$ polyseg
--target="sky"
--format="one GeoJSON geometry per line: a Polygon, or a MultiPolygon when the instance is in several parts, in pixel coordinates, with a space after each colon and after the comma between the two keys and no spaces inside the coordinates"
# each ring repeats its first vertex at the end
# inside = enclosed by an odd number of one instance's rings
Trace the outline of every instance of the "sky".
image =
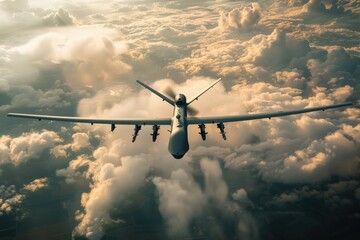
{"type": "Polygon", "coordinates": [[[2,0],[0,4],[0,239],[206,239],[302,239],[309,235],[319,239],[359,239],[360,209],[360,111],[359,107],[360,81],[360,3],[355,0],[309,0],[241,1],[231,0],[201,1],[121,0],[117,1],[83,0],[2,0]],[[356,107],[277,118],[226,124],[227,140],[223,140],[215,125],[207,125],[208,139],[202,142],[196,126],[189,126],[190,150],[181,160],[174,159],[167,151],[169,127],[162,126],[157,142],[153,143],[150,135],[152,127],[143,127],[136,142],[132,143],[133,126],[118,126],[112,134],[109,126],[39,121],[9,118],[5,114],[12,112],[105,118],[138,118],[171,117],[172,107],[136,83],[138,78],[161,92],[169,87],[190,97],[220,77],[222,81],[193,104],[201,116],[232,115],[298,109],[351,101],[356,107]]]}

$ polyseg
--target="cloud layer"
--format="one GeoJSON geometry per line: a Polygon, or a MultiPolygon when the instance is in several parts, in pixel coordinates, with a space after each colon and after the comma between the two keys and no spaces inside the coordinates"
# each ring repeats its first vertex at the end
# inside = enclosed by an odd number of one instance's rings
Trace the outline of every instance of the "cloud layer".
{"type": "MultiPolygon", "coordinates": [[[[192,96],[219,77],[224,79],[192,105],[204,116],[228,115],[288,110],[350,101],[358,105],[360,71],[358,21],[360,13],[356,1],[261,1],[250,3],[239,1],[204,1],[197,3],[186,1],[163,2],[159,1],[85,1],[8,1],[0,3],[0,34],[4,37],[0,45],[0,111],[4,117],[8,111],[104,118],[147,118],[172,116],[172,107],[136,84],[135,79],[141,79],[162,92],[170,85],[176,92],[192,96]]],[[[51,198],[42,208],[68,214],[63,219],[55,213],[50,222],[67,222],[61,230],[74,238],[100,239],[104,236],[112,238],[166,238],[257,239],[273,237],[288,238],[312,235],[327,238],[341,232],[356,233],[356,229],[345,221],[357,223],[360,212],[359,200],[360,110],[356,107],[295,116],[226,124],[227,141],[223,141],[215,125],[207,125],[208,137],[204,143],[199,136],[197,126],[189,126],[190,152],[181,160],[174,160],[167,151],[168,127],[162,125],[157,143],[151,142],[150,127],[143,127],[136,142],[131,144],[132,127],[120,126],[111,134],[109,126],[16,120],[3,117],[0,122],[0,214],[4,217],[12,217],[16,210],[23,212],[24,225],[28,219],[39,219],[39,227],[46,225],[34,203],[51,198]],[[65,193],[60,197],[49,193],[53,191],[65,193]]],[[[43,237],[49,238],[60,233],[48,228],[43,237]]]]}

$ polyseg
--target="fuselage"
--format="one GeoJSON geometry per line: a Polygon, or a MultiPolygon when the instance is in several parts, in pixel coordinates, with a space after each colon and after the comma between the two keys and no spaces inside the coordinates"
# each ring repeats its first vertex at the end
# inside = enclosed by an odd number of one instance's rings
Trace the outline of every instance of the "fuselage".
{"type": "Polygon", "coordinates": [[[187,109],[186,98],[184,94],[180,94],[175,97],[174,111],[172,119],[170,134],[168,149],[168,151],[172,154],[174,158],[178,159],[182,158],[189,149],[188,137],[187,128],[187,109]]]}

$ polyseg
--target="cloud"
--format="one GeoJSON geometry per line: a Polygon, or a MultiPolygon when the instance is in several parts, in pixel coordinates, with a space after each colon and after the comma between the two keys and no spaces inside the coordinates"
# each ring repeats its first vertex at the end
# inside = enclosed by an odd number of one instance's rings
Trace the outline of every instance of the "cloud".
{"type": "Polygon", "coordinates": [[[45,25],[50,26],[66,26],[75,25],[77,21],[75,17],[70,14],[69,12],[62,8],[59,8],[57,12],[50,13],[49,15],[43,17],[42,19],[45,25]]]}
{"type": "MultiPolygon", "coordinates": [[[[233,125],[227,124],[228,132],[242,132],[242,135],[230,134],[228,141],[224,142],[219,138],[211,137],[214,134],[218,135],[217,129],[209,127],[211,146],[216,144],[219,147],[204,147],[198,136],[192,131],[188,132],[194,140],[192,144],[194,151],[190,153],[194,157],[207,155],[220,157],[224,159],[227,167],[236,168],[242,166],[248,166],[259,164],[260,169],[263,157],[270,156],[275,159],[288,152],[285,158],[290,157],[293,152],[297,151],[295,142],[306,149],[312,141],[317,142],[330,133],[340,129],[329,119],[323,119],[319,112],[311,115],[295,116],[284,119],[276,119],[269,121],[263,121],[245,122],[233,125]],[[277,150],[272,150],[274,145],[283,146],[277,150]],[[308,143],[298,138],[309,139],[308,143]],[[232,150],[232,146],[238,146],[232,150]]],[[[196,103],[196,107],[202,110],[202,115],[211,115],[242,114],[246,112],[258,112],[277,111],[287,109],[294,109],[333,103],[333,95],[327,95],[320,92],[316,95],[307,99],[300,96],[301,91],[293,88],[280,88],[270,84],[260,83],[234,86],[232,90],[226,93],[220,84],[196,103]],[[216,108],[211,108],[214,95],[218,100],[216,108]],[[238,102],[243,102],[246,109],[239,109],[238,102]]],[[[167,112],[159,111],[156,103],[160,101],[156,96],[150,95],[145,91],[137,97],[115,103],[109,108],[98,101],[100,94],[92,100],[86,100],[79,105],[80,115],[86,116],[91,113],[88,109],[95,104],[96,116],[115,117],[119,116],[140,117],[151,117],[150,113],[158,112],[160,116],[167,116],[167,112]]],[[[175,89],[187,88],[191,85],[195,93],[198,86],[209,84],[210,80],[202,80],[192,79],[182,85],[173,85],[175,89]],[[194,85],[195,80],[200,85],[194,85]]],[[[342,116],[341,112],[329,111],[333,119],[342,116]]],[[[313,157],[314,167],[321,159],[321,155],[313,157]]],[[[163,80],[154,84],[156,85],[167,84],[163,80]]],[[[345,87],[345,97],[349,88],[345,87]]],[[[103,132],[109,131],[107,126],[103,132]]],[[[108,94],[105,90],[101,95],[108,94]]],[[[125,129],[128,135],[132,133],[125,129]]],[[[142,144],[148,144],[144,139],[142,144]]]]}
{"type": "Polygon", "coordinates": [[[276,205],[280,209],[284,207],[289,208],[293,204],[299,205],[300,204],[306,204],[307,201],[321,203],[323,210],[328,211],[329,214],[336,214],[340,209],[344,210],[344,214],[356,204],[357,195],[356,195],[359,184],[359,181],[353,179],[351,180],[337,180],[331,183],[327,184],[319,184],[310,186],[308,185],[301,187],[294,188],[290,191],[286,191],[274,197],[269,203],[269,205],[276,205]]]}
{"type": "Polygon", "coordinates": [[[189,230],[190,221],[200,213],[204,203],[204,198],[199,186],[194,181],[183,169],[179,169],[179,170],[172,172],[170,179],[164,179],[160,177],[155,177],[153,180],[159,194],[159,199],[160,203],[159,208],[162,215],[165,219],[169,227],[169,236],[174,237],[185,236],[189,230]]]}
{"type": "MultiPolygon", "coordinates": [[[[109,163],[104,163],[97,168],[92,178],[93,184],[89,193],[82,193],[81,204],[84,208],[84,212],[78,212],[76,217],[79,222],[73,233],[75,235],[82,235],[90,239],[100,239],[104,233],[104,225],[119,222],[115,219],[112,219],[109,214],[109,210],[116,205],[126,200],[130,195],[138,190],[144,183],[145,177],[149,170],[149,167],[145,159],[140,156],[124,157],[118,157],[117,164],[109,163]]],[[[97,161],[104,161],[105,155],[99,155],[97,161]]]]}
{"type": "Polygon", "coordinates": [[[269,81],[270,70],[280,71],[282,69],[289,66],[292,69],[301,67],[306,65],[306,59],[313,56],[309,54],[312,50],[308,41],[295,39],[286,34],[282,30],[275,28],[269,35],[263,34],[254,35],[251,39],[239,39],[239,37],[231,36],[224,38],[224,34],[220,35],[214,31],[209,33],[202,38],[202,47],[196,49],[192,52],[191,57],[186,57],[175,61],[170,64],[170,67],[178,68],[192,75],[206,73],[210,71],[222,76],[235,78],[239,78],[239,75],[245,78],[255,79],[263,81],[269,81]]]}
{"type": "MultiPolygon", "coordinates": [[[[238,170],[243,168],[247,171],[255,171],[266,181],[288,183],[316,182],[339,174],[334,168],[320,179],[318,172],[308,174],[301,172],[298,178],[288,167],[285,160],[297,150],[308,147],[312,141],[320,142],[331,133],[342,130],[335,121],[345,115],[340,111],[328,111],[324,113],[316,113],[308,115],[259,121],[247,122],[231,125],[226,125],[229,139],[224,143],[219,136],[216,127],[208,126],[210,131],[208,142],[203,143],[197,135],[196,131],[189,130],[189,134],[192,139],[192,150],[189,154],[190,162],[198,161],[204,156],[215,156],[225,161],[225,169],[238,170]],[[239,131],[243,134],[234,134],[239,131]]],[[[204,176],[204,191],[198,189],[198,183],[194,181],[187,170],[177,169],[162,166],[162,176],[155,177],[153,181],[158,191],[160,204],[159,208],[162,215],[169,227],[169,237],[182,236],[187,233],[191,234],[190,226],[193,220],[205,215],[203,209],[211,216],[221,217],[238,226],[237,235],[242,236],[258,236],[257,221],[248,208],[255,207],[250,201],[244,202],[239,199],[235,202],[229,199],[227,183],[224,179],[221,166],[217,161],[206,159],[200,161],[201,171],[204,176]],[[187,203],[188,211],[183,210],[183,204],[170,205],[175,201],[173,197],[181,198],[183,192],[196,197],[195,199],[184,197],[183,202],[187,203]],[[184,186],[174,176],[175,172],[192,183],[184,186]],[[218,208],[226,209],[224,214],[217,215],[218,208]],[[198,206],[200,201],[203,205],[202,209],[198,206]],[[236,218],[229,217],[235,212],[236,218]],[[217,206],[213,206],[212,202],[218,202],[217,206]]],[[[196,107],[201,109],[203,115],[219,115],[262,112],[301,108],[321,104],[320,100],[331,104],[334,100],[334,96],[324,94],[320,91],[310,98],[301,95],[301,89],[277,86],[269,83],[245,83],[233,86],[228,92],[222,84],[217,86],[204,96],[196,103],[196,107]],[[216,107],[212,108],[214,99],[218,100],[216,107]],[[243,102],[243,108],[239,109],[239,102],[243,102]]],[[[135,97],[130,94],[119,94],[119,102],[111,103],[100,102],[111,94],[110,89],[105,89],[92,98],[84,99],[77,108],[81,116],[90,116],[115,117],[119,116],[142,117],[153,116],[154,111],[161,116],[169,116],[167,112],[157,107],[161,100],[144,90],[135,97]]],[[[117,131],[113,134],[108,134],[109,126],[96,128],[92,127],[95,134],[106,134],[102,140],[105,145],[111,144],[122,155],[134,155],[138,153],[138,148],[126,144],[130,139],[123,137],[118,139],[117,131]]],[[[214,79],[205,79],[193,78],[182,84],[176,84],[169,79],[155,81],[152,86],[156,89],[165,88],[168,83],[178,92],[188,89],[190,95],[210,83],[214,79]]],[[[152,158],[160,158],[162,154],[167,155],[161,144],[166,143],[167,136],[158,142],[157,150],[153,148],[148,138],[143,139],[141,134],[137,143],[142,145],[142,151],[146,153],[152,169],[156,174],[157,162],[152,158]]],[[[321,162],[321,155],[314,154],[304,158],[304,162],[296,168],[303,172],[300,168],[311,162],[316,168],[321,162]]],[[[224,236],[225,228],[220,222],[214,220],[218,229],[213,236],[224,236]]],[[[109,147],[101,147],[95,151],[94,155],[97,160],[97,155],[104,156],[109,147]]],[[[105,161],[100,164],[116,163],[116,157],[108,154],[105,161]]],[[[131,130],[126,127],[121,127],[121,136],[131,136],[131,130]]],[[[347,132],[354,132],[349,124],[347,132]]],[[[163,160],[169,165],[169,158],[163,160]]],[[[355,156],[356,152],[352,151],[351,156],[355,156]]],[[[354,163],[356,159],[348,161],[354,163]]],[[[331,158],[334,154],[328,153],[331,158]]],[[[339,160],[330,160],[334,162],[339,160]]]]}
{"type": "Polygon", "coordinates": [[[227,16],[224,12],[221,12],[220,15],[219,24],[219,28],[223,30],[230,29],[248,29],[259,22],[260,18],[260,5],[257,3],[252,3],[242,9],[236,8],[230,11],[227,16]]]}
{"type": "Polygon", "coordinates": [[[56,158],[63,157],[67,157],[68,155],[68,150],[71,148],[72,152],[77,152],[85,148],[91,148],[90,143],[90,137],[87,133],[81,132],[77,132],[72,135],[72,142],[68,144],[60,145],[55,146],[52,150],[51,148],[51,152],[56,158]]]}
{"type": "Polygon", "coordinates": [[[59,143],[63,141],[55,132],[51,131],[43,130],[42,132],[38,132],[24,133],[21,136],[12,138],[12,137],[5,135],[0,138],[1,159],[1,165],[10,163],[16,166],[26,162],[34,158],[39,158],[42,152],[55,146],[55,144],[59,143]]]}
{"type": "Polygon", "coordinates": [[[303,75],[302,72],[295,68],[290,71],[284,70],[286,71],[279,71],[275,72],[275,76],[276,82],[284,85],[284,86],[302,89],[304,89],[306,85],[307,80],[306,79],[303,75]]]}
{"type": "Polygon", "coordinates": [[[31,182],[23,187],[23,190],[30,191],[30,192],[34,192],[40,189],[42,189],[48,187],[49,183],[49,179],[46,177],[42,178],[36,179],[31,182]]]}
{"type": "Polygon", "coordinates": [[[0,92],[5,92],[9,90],[9,85],[6,79],[1,78],[0,81],[0,92]]]}
{"type": "Polygon", "coordinates": [[[0,106],[0,111],[7,111],[11,109],[18,108],[30,108],[39,107],[43,108],[50,107],[61,108],[70,105],[70,104],[66,99],[69,95],[65,93],[63,89],[59,89],[54,88],[47,91],[44,91],[40,89],[35,90],[32,86],[21,85],[19,86],[14,86],[7,90],[6,95],[11,98],[11,102],[8,104],[0,106]]]}
{"type": "Polygon", "coordinates": [[[311,50],[308,41],[301,41],[294,39],[288,38],[284,32],[278,29],[274,29],[274,30],[270,35],[266,36],[257,36],[249,41],[249,46],[246,50],[244,56],[242,60],[246,62],[252,62],[257,65],[264,66],[284,66],[290,62],[294,58],[298,58],[304,55],[311,50]]]}
{"type": "MultiPolygon", "coordinates": [[[[328,51],[325,61],[318,59],[308,59],[307,66],[311,74],[312,78],[311,86],[323,86],[329,88],[341,88],[336,91],[342,90],[344,92],[347,90],[345,96],[351,94],[351,89],[348,88],[350,87],[359,85],[353,80],[359,76],[358,67],[358,59],[347,52],[343,47],[337,47],[328,51]],[[345,89],[342,87],[346,87],[347,89],[345,89]],[[348,87],[345,85],[349,85],[348,87]]],[[[342,99],[338,93],[336,97],[342,99]]]]}
{"type": "Polygon", "coordinates": [[[73,143],[71,145],[71,149],[76,152],[77,151],[78,151],[82,148],[88,147],[90,144],[89,140],[89,136],[85,133],[76,133],[72,136],[73,140],[73,143]]]}
{"type": "Polygon", "coordinates": [[[70,145],[59,145],[55,146],[55,147],[51,149],[51,153],[57,158],[63,157],[67,157],[68,156],[67,151],[67,150],[69,146],[70,145]]]}
{"type": "Polygon", "coordinates": [[[237,237],[244,239],[258,239],[258,233],[257,222],[252,215],[247,209],[252,205],[247,196],[247,192],[243,189],[238,189],[232,196],[236,202],[229,200],[229,194],[228,187],[223,177],[223,171],[218,161],[205,158],[203,158],[200,163],[201,169],[205,178],[205,190],[204,194],[206,197],[208,204],[205,208],[210,216],[216,216],[217,220],[215,220],[219,229],[215,231],[210,230],[211,235],[224,238],[232,236],[228,234],[226,223],[229,223],[237,225],[237,237]],[[220,219],[226,222],[221,222],[220,219]]]}
{"type": "Polygon", "coordinates": [[[305,115],[298,118],[300,119],[295,120],[296,124],[300,129],[299,129],[302,136],[317,138],[320,138],[325,136],[330,132],[336,131],[336,127],[330,121],[323,119],[315,119],[305,115]]]}
{"type": "Polygon", "coordinates": [[[4,185],[0,185],[0,216],[7,214],[13,213],[14,209],[18,208],[19,206],[25,198],[25,196],[21,194],[17,194],[16,191],[16,187],[13,185],[8,186],[8,187],[4,185]]]}
{"type": "Polygon", "coordinates": [[[26,0],[5,0],[1,2],[0,7],[5,10],[12,12],[18,12],[26,10],[29,8],[28,1],[26,0]]]}
{"type": "MultiPolygon", "coordinates": [[[[25,184],[23,188],[17,191],[15,185],[10,185],[8,186],[4,185],[0,185],[0,216],[14,214],[15,211],[20,209],[22,202],[26,199],[28,194],[39,190],[48,187],[49,181],[50,180],[46,177],[43,178],[35,179],[31,182],[27,184],[25,184]]],[[[16,214],[19,218],[25,216],[21,210],[16,214]]]]}
{"type": "MultiPolygon", "coordinates": [[[[358,102],[359,78],[355,2],[344,3],[340,1],[260,1],[262,11],[256,3],[241,8],[238,1],[203,2],[199,5],[185,1],[178,2],[140,1],[126,3],[110,2],[105,5],[100,1],[73,3],[63,0],[61,9],[58,2],[30,2],[30,7],[23,1],[5,1],[11,5],[18,5],[20,10],[2,10],[0,31],[5,38],[0,47],[0,90],[1,110],[26,108],[28,112],[37,111],[51,113],[92,117],[170,117],[172,108],[152,94],[136,85],[132,80],[141,78],[157,89],[162,90],[169,86],[190,96],[222,75],[224,81],[192,104],[203,116],[242,114],[286,110],[350,101],[358,102]]],[[[129,211],[128,203],[136,202],[138,194],[150,192],[150,199],[143,208],[137,209],[150,224],[162,227],[163,221],[155,219],[158,214],[148,214],[144,209],[156,202],[169,232],[169,238],[201,236],[219,239],[235,238],[252,239],[268,236],[265,228],[259,233],[258,224],[276,225],[279,214],[285,223],[289,218],[283,210],[301,212],[293,203],[301,203],[305,210],[308,205],[304,199],[314,201],[324,209],[339,206],[352,206],[352,215],[358,211],[354,204],[360,187],[352,182],[358,174],[360,131],[358,126],[359,112],[355,107],[296,116],[226,124],[227,141],[223,141],[216,126],[207,124],[208,138],[204,143],[197,133],[197,126],[189,126],[191,149],[182,161],[174,160],[167,152],[168,128],[162,125],[157,143],[151,142],[151,127],[143,127],[135,144],[131,143],[132,127],[118,126],[114,133],[109,133],[110,126],[78,124],[64,132],[56,134],[59,139],[64,138],[66,142],[45,139],[49,146],[37,141],[40,151],[14,151],[13,156],[20,156],[20,163],[39,156],[50,148],[51,154],[46,157],[55,158],[57,178],[51,179],[56,189],[65,181],[74,192],[84,191],[80,209],[77,200],[65,200],[70,209],[79,208],[76,214],[78,222],[74,234],[98,240],[108,232],[116,238],[129,238],[106,227],[122,224],[122,211],[129,211]],[[350,180],[335,187],[335,179],[350,180]],[[325,192],[328,199],[320,200],[325,192]],[[154,188],[158,199],[153,199],[154,188]]],[[[28,127],[6,119],[2,124],[3,133],[0,142],[0,162],[9,164],[0,177],[0,182],[17,182],[20,186],[28,184],[29,179],[19,173],[24,164],[13,166],[10,145],[18,136],[12,135],[28,127]]],[[[331,215],[325,219],[307,216],[306,223],[332,219],[331,215]]],[[[271,233],[281,237],[284,229],[278,231],[274,226],[271,233]]],[[[40,179],[47,175],[35,173],[32,179],[40,179]]],[[[35,122],[31,125],[38,134],[40,125],[35,122]]],[[[20,196],[31,192],[20,190],[20,196]]],[[[294,231],[301,227],[300,219],[294,231]]],[[[24,141],[31,142],[28,136],[24,141]]]]}
{"type": "Polygon", "coordinates": [[[301,5],[302,7],[306,2],[307,4],[308,0],[289,0],[288,3],[290,6],[297,6],[301,5]]]}
{"type": "Polygon", "coordinates": [[[343,13],[345,12],[344,7],[340,4],[342,4],[341,1],[334,0],[330,1],[318,0],[308,0],[310,1],[303,6],[303,11],[308,13],[325,14],[338,14],[343,13]]]}
{"type": "Polygon", "coordinates": [[[92,87],[96,88],[111,83],[116,77],[129,71],[130,67],[119,59],[119,56],[126,51],[126,47],[122,42],[115,40],[118,36],[117,31],[100,29],[96,36],[91,30],[84,29],[82,31],[71,29],[62,33],[49,32],[35,37],[23,45],[15,47],[5,51],[5,57],[2,63],[4,64],[3,68],[7,69],[9,73],[4,78],[14,84],[33,84],[41,82],[49,81],[39,76],[45,71],[55,72],[60,71],[61,75],[59,76],[67,82],[69,86],[75,88],[92,87]],[[23,68],[21,72],[14,69],[20,66],[23,68]]]}
{"type": "Polygon", "coordinates": [[[297,194],[293,193],[282,193],[280,196],[275,198],[273,202],[273,203],[278,205],[282,205],[290,203],[295,203],[299,201],[299,198],[297,194]]]}
{"type": "Polygon", "coordinates": [[[0,165],[6,164],[10,162],[10,151],[9,146],[12,139],[10,136],[6,135],[5,136],[1,136],[0,141],[0,161],[0,165]]]}
{"type": "Polygon", "coordinates": [[[232,194],[232,198],[236,201],[240,202],[241,203],[245,203],[249,201],[247,193],[245,189],[238,189],[237,191],[232,194]]]}
{"type": "Polygon", "coordinates": [[[204,186],[203,191],[197,182],[185,171],[181,169],[172,172],[170,178],[155,177],[153,181],[158,191],[160,204],[159,208],[162,215],[169,226],[168,233],[171,238],[187,235],[198,234],[202,230],[197,231],[189,228],[194,220],[198,221],[202,218],[212,219],[210,222],[211,228],[204,229],[205,233],[213,237],[223,237],[232,236],[227,231],[228,223],[239,225],[239,229],[237,232],[240,237],[257,239],[257,225],[256,221],[249,212],[245,210],[249,205],[250,202],[244,189],[238,190],[234,195],[238,203],[231,201],[228,197],[228,187],[223,177],[223,172],[218,161],[213,159],[204,158],[200,160],[201,175],[203,175],[204,182],[199,184],[204,186]]]}
{"type": "Polygon", "coordinates": [[[76,181],[82,177],[85,178],[89,178],[90,174],[87,172],[92,165],[93,165],[91,160],[85,155],[84,154],[79,156],[75,159],[70,161],[67,168],[61,169],[56,170],[56,176],[63,177],[65,177],[65,181],[70,184],[76,183],[76,181]]]}
{"type": "Polygon", "coordinates": [[[80,22],[63,7],[57,8],[53,8],[53,6],[47,8],[43,6],[34,8],[32,6],[33,1],[29,7],[28,1],[20,0],[15,1],[2,1],[0,4],[1,19],[2,21],[0,24],[0,30],[2,34],[6,34],[6,39],[10,39],[17,34],[15,33],[21,31],[25,29],[29,29],[33,30],[50,27],[63,27],[76,25],[80,22]]]}
{"type": "Polygon", "coordinates": [[[228,192],[228,188],[227,185],[223,179],[222,172],[218,161],[207,159],[205,158],[201,160],[200,165],[205,177],[205,193],[209,201],[215,201],[215,203],[222,204],[226,204],[228,192]]]}
{"type": "Polygon", "coordinates": [[[263,174],[265,178],[269,178],[275,181],[290,183],[299,182],[316,182],[328,179],[332,176],[336,175],[341,176],[355,176],[359,172],[358,157],[358,143],[354,138],[357,134],[360,124],[354,127],[348,126],[343,126],[342,129],[336,131],[325,136],[324,139],[312,141],[309,146],[304,149],[295,150],[295,154],[289,156],[284,160],[283,165],[273,166],[265,166],[263,174]],[[268,167],[273,168],[272,173],[267,172],[268,167]],[[349,132],[349,129],[353,129],[354,134],[349,132]],[[351,138],[347,137],[349,133],[351,138]]]}

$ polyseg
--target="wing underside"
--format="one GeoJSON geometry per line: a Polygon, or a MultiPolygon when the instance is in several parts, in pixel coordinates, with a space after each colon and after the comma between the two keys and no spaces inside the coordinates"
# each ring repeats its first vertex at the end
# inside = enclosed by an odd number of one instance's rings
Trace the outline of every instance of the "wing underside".
{"type": "Polygon", "coordinates": [[[327,109],[338,108],[344,107],[352,105],[352,103],[342,103],[340,104],[330,105],[318,107],[311,108],[307,108],[296,110],[284,111],[268,113],[252,114],[241,115],[227,116],[205,117],[188,117],[187,121],[189,125],[194,124],[202,124],[231,122],[243,121],[260,119],[276,117],[299,114],[304,113],[318,111],[323,111],[327,109]]]}
{"type": "Polygon", "coordinates": [[[48,115],[23,114],[19,113],[10,113],[6,116],[14,117],[34,119],[41,120],[59,121],[68,122],[80,123],[101,124],[108,124],[129,125],[171,125],[171,118],[148,119],[99,119],[95,118],[77,117],[58,116],[48,115]]]}

